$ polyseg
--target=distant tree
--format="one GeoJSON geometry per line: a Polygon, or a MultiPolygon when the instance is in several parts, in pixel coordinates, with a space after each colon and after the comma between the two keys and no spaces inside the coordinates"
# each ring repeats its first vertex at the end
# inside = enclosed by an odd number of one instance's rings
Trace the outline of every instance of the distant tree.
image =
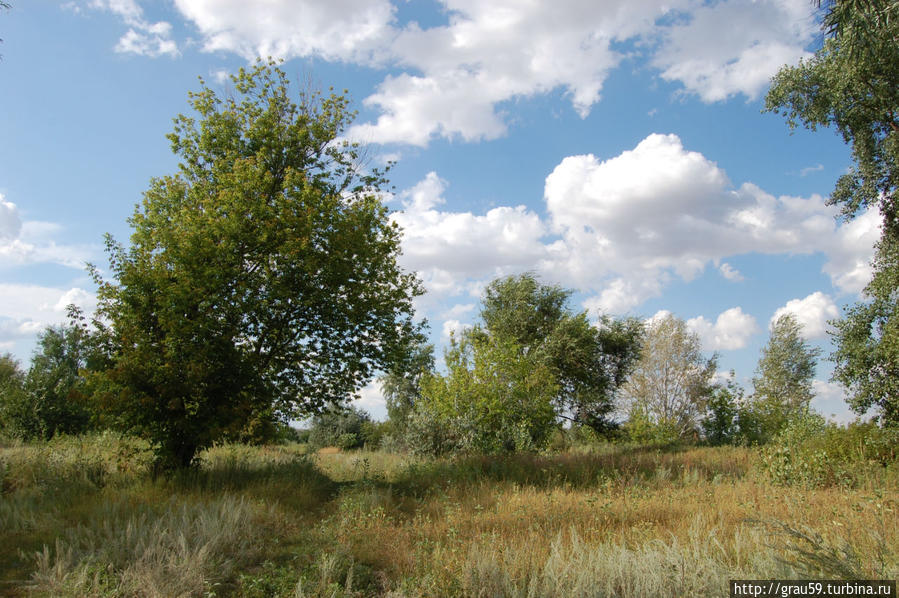
{"type": "Polygon", "coordinates": [[[349,399],[379,370],[387,370],[408,345],[406,337],[414,331],[412,299],[422,291],[415,275],[403,272],[398,263],[401,232],[380,200],[381,172],[362,172],[356,147],[340,140],[353,116],[343,95],[299,94],[299,104],[292,99],[286,74],[270,62],[233,75],[234,93],[222,98],[203,83],[200,92],[188,94],[196,116],[179,115],[169,139],[181,161],[177,174],[154,179],[130,220],[133,232],[129,249],[106,237],[113,281],[104,281],[94,269],[99,288],[99,320],[110,324],[113,367],[108,368],[105,404],[154,445],[159,467],[166,469],[188,467],[199,450],[238,432],[248,420],[270,411],[283,419],[306,416],[349,399]]]}
{"type": "Polygon", "coordinates": [[[4,403],[3,416],[10,432],[27,439],[48,439],[59,433],[79,433],[88,430],[93,420],[91,405],[86,402],[80,388],[84,381],[84,374],[89,365],[91,353],[91,344],[84,328],[76,325],[47,327],[39,336],[37,347],[33,355],[31,365],[21,384],[4,403]]]}
{"type": "Polygon", "coordinates": [[[657,426],[670,427],[680,439],[698,433],[700,422],[708,407],[708,400],[714,388],[712,379],[716,370],[717,357],[704,358],[699,336],[689,331],[684,321],[670,314],[651,320],[647,325],[640,358],[622,390],[623,397],[629,404],[629,412],[638,410],[657,426]]]}
{"type": "Polygon", "coordinates": [[[801,123],[811,129],[834,126],[851,148],[855,166],[839,178],[829,201],[840,206],[844,217],[851,219],[867,208],[876,206],[883,218],[882,235],[877,247],[873,279],[864,291],[864,300],[847,311],[844,319],[835,325],[834,378],[850,391],[850,404],[858,414],[877,407],[886,422],[899,424],[899,390],[895,381],[899,372],[899,348],[895,339],[899,323],[899,312],[896,282],[899,275],[899,196],[899,84],[899,3],[892,0],[825,0],[816,2],[823,10],[824,43],[814,56],[796,66],[783,67],[775,77],[766,99],[767,109],[785,115],[791,129],[801,123]]]}
{"type": "Polygon", "coordinates": [[[542,284],[530,273],[495,279],[487,286],[480,315],[484,323],[484,332],[492,337],[511,340],[531,359],[546,366],[554,379],[557,390],[553,400],[557,415],[602,432],[610,427],[615,395],[639,356],[642,323],[634,318],[616,320],[603,315],[595,326],[588,320],[586,312],[574,313],[567,304],[572,292],[555,285],[542,284]]]}
{"type": "Polygon", "coordinates": [[[365,441],[364,433],[366,425],[372,421],[369,414],[363,410],[351,405],[346,407],[332,407],[315,416],[312,420],[308,441],[310,445],[317,448],[329,446],[337,446],[345,450],[362,447],[365,441]]]}
{"type": "Polygon", "coordinates": [[[553,402],[557,389],[552,373],[538,354],[526,352],[508,337],[490,336],[476,328],[459,339],[453,338],[445,354],[447,374],[431,373],[424,376],[421,383],[422,396],[414,414],[411,435],[418,435],[409,443],[420,452],[470,451],[488,453],[538,449],[545,445],[556,419],[553,402]]]}
{"type": "Polygon", "coordinates": [[[409,348],[405,353],[405,358],[396,362],[379,380],[383,394],[385,398],[388,416],[395,433],[402,435],[408,419],[420,397],[421,393],[420,385],[422,377],[433,370],[435,366],[433,345],[428,343],[424,334],[418,332],[410,338],[411,343],[409,348]]]}
{"type": "Polygon", "coordinates": [[[808,412],[810,402],[814,396],[812,385],[820,349],[811,347],[801,336],[801,326],[792,314],[781,315],[773,324],[768,343],[762,350],[753,381],[754,392],[751,403],[754,412],[761,425],[763,439],[771,438],[791,420],[808,412]]]}
{"type": "Polygon", "coordinates": [[[709,396],[707,406],[707,412],[701,423],[706,441],[712,445],[732,444],[738,442],[740,427],[740,414],[744,401],[745,390],[735,381],[735,375],[732,370],[729,377],[725,383],[716,385],[709,396]]]}
{"type": "Polygon", "coordinates": [[[22,369],[19,361],[11,353],[5,353],[0,358],[0,431],[12,432],[8,420],[10,407],[21,403],[21,396],[24,391],[24,383],[25,373],[22,369]]]}

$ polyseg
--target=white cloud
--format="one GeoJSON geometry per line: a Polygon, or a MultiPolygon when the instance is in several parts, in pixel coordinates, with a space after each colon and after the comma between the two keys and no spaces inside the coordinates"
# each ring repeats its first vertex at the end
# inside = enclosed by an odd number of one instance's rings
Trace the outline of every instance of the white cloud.
{"type": "Polygon", "coordinates": [[[727,0],[711,4],[702,4],[684,16],[684,20],[659,31],[662,42],[652,60],[665,80],[681,82],[687,91],[697,95],[705,102],[721,101],[739,93],[753,100],[768,86],[771,76],[785,64],[794,64],[801,58],[809,55],[804,48],[813,40],[818,28],[813,18],[811,5],[804,0],[727,0]]]}
{"type": "Polygon", "coordinates": [[[846,293],[860,293],[871,279],[873,272],[871,264],[874,254],[874,245],[880,239],[882,218],[877,208],[873,207],[854,219],[841,225],[837,231],[836,238],[831,237],[828,241],[832,245],[829,250],[830,262],[822,268],[831,278],[837,288],[846,293]]]}
{"type": "Polygon", "coordinates": [[[61,227],[54,223],[35,221],[21,221],[17,205],[8,201],[0,193],[0,268],[18,266],[37,263],[54,263],[83,270],[83,267],[95,250],[92,246],[76,245],[59,245],[50,237],[60,231],[61,227]]]}
{"type": "Polygon", "coordinates": [[[846,402],[847,396],[843,388],[837,383],[818,380],[814,380],[812,384],[815,395],[810,404],[813,409],[827,418],[842,424],[846,424],[855,420],[857,416],[850,408],[846,402]]]}
{"type": "Polygon", "coordinates": [[[729,263],[725,262],[719,265],[719,270],[724,278],[733,282],[739,282],[744,280],[744,278],[740,272],[732,267],[729,263]]]}
{"type": "Polygon", "coordinates": [[[375,420],[382,420],[386,419],[386,401],[379,383],[377,380],[373,380],[367,385],[361,389],[356,399],[352,401],[355,406],[364,410],[370,414],[375,420]]]}
{"type": "Polygon", "coordinates": [[[13,203],[6,201],[3,194],[0,194],[0,241],[15,239],[19,236],[22,228],[22,223],[18,213],[18,207],[13,203]]]}
{"type": "MultiPolygon", "coordinates": [[[[570,285],[596,293],[586,305],[620,313],[661,292],[673,275],[689,282],[710,263],[720,264],[726,257],[754,252],[766,254],[801,254],[824,253],[829,258],[823,269],[839,289],[849,290],[870,275],[866,265],[876,239],[878,219],[868,214],[838,228],[834,218],[836,210],[817,195],[806,198],[771,195],[749,182],[735,189],[724,172],[704,155],[686,150],[677,136],[652,134],[631,150],[604,161],[590,154],[564,158],[547,178],[544,192],[552,230],[562,238],[546,248],[548,256],[539,267],[570,285]]],[[[740,275],[725,263],[718,267],[723,274],[735,280],[740,275]]]]}
{"type": "Polygon", "coordinates": [[[601,291],[596,295],[585,300],[583,306],[589,311],[598,314],[610,313],[617,314],[625,313],[652,297],[659,296],[668,277],[664,274],[658,274],[653,272],[652,275],[642,276],[632,276],[628,278],[616,278],[603,285],[601,291]]]}
{"type": "Polygon", "coordinates": [[[690,319],[686,322],[689,329],[700,336],[704,350],[729,350],[740,349],[746,346],[749,338],[759,330],[755,318],[748,314],[744,313],[740,307],[734,307],[721,313],[713,324],[702,316],[690,319]]]}
{"type": "Polygon", "coordinates": [[[799,173],[802,177],[808,176],[810,174],[824,170],[823,164],[819,164],[801,169],[799,173]]]}
{"type": "Polygon", "coordinates": [[[7,283],[0,283],[0,297],[4,298],[0,306],[0,345],[9,346],[17,340],[32,337],[49,325],[54,325],[66,322],[66,307],[71,303],[78,305],[85,313],[91,313],[96,307],[96,298],[94,294],[78,287],[64,289],[34,285],[7,283]]]}
{"type": "Polygon", "coordinates": [[[457,318],[467,316],[475,311],[477,305],[473,303],[467,303],[465,304],[457,304],[443,313],[443,316],[447,318],[457,318]]]}
{"type": "Polygon", "coordinates": [[[400,142],[423,146],[436,136],[470,141],[500,137],[507,131],[507,121],[497,106],[502,102],[563,88],[577,113],[584,118],[600,98],[602,87],[608,75],[625,57],[611,47],[613,42],[627,40],[652,31],[656,19],[686,0],[671,2],[651,0],[586,3],[574,0],[552,3],[544,2],[444,0],[450,23],[423,30],[415,24],[397,32],[389,50],[393,61],[407,71],[387,78],[364,103],[381,111],[375,122],[359,124],[350,131],[355,139],[381,143],[400,142]]]}
{"type": "MultiPolygon", "coordinates": [[[[859,290],[870,275],[869,262],[879,231],[879,216],[872,211],[838,227],[834,217],[836,210],[817,194],[807,198],[771,195],[749,182],[735,188],[721,168],[700,153],[686,150],[677,136],[652,134],[631,150],[604,161],[592,155],[567,156],[545,180],[546,219],[523,206],[494,208],[483,214],[443,211],[448,183],[432,171],[414,186],[397,195],[405,209],[391,216],[404,230],[402,264],[420,273],[430,293],[445,297],[467,292],[476,296],[486,279],[530,269],[550,280],[589,293],[583,304],[589,311],[619,314],[628,312],[650,298],[661,295],[666,285],[677,278],[689,282],[711,264],[728,280],[741,281],[743,276],[724,259],[743,254],[823,254],[827,259],[823,269],[838,290],[859,290]]],[[[732,339],[717,341],[732,346],[740,341],[732,339]]]]}
{"type": "MultiPolygon", "coordinates": [[[[350,130],[350,137],[366,142],[426,145],[436,137],[473,141],[504,136],[509,122],[500,105],[504,102],[562,90],[579,116],[585,117],[599,100],[608,75],[628,59],[647,59],[665,80],[678,81],[706,101],[722,100],[738,93],[757,98],[778,68],[803,56],[816,30],[806,0],[731,0],[707,4],[692,0],[629,0],[530,2],[515,0],[440,0],[447,23],[423,29],[416,23],[398,23],[395,4],[387,0],[174,0],[175,8],[200,33],[202,50],[233,52],[249,60],[259,57],[311,57],[353,63],[390,71],[364,103],[380,113],[373,121],[360,123],[350,130]]],[[[115,49],[151,56],[178,54],[169,22],[148,22],[136,0],[91,0],[91,6],[118,14],[129,28],[115,49]]]]}
{"type": "Polygon", "coordinates": [[[203,36],[203,49],[207,51],[230,51],[251,60],[257,57],[277,57],[287,59],[297,57],[316,56],[332,61],[349,61],[370,64],[388,47],[392,34],[391,24],[394,18],[394,8],[388,0],[332,0],[325,2],[310,0],[175,0],[175,5],[185,18],[191,21],[203,36]]]}
{"type": "Polygon", "coordinates": [[[405,267],[420,272],[428,291],[445,294],[454,294],[463,290],[463,279],[480,279],[516,269],[526,269],[544,257],[546,249],[540,240],[546,229],[538,216],[523,206],[493,208],[483,215],[476,215],[469,212],[443,212],[435,208],[445,203],[442,196],[447,184],[433,172],[411,189],[400,194],[405,210],[392,214],[391,218],[403,228],[403,254],[401,260],[405,267]]]}
{"type": "Polygon", "coordinates": [[[802,299],[794,299],[789,301],[782,307],[776,310],[770,321],[771,325],[783,315],[790,314],[794,315],[797,321],[802,327],[802,334],[808,339],[824,338],[826,334],[828,321],[839,317],[840,313],[832,298],[818,291],[802,299]]]}
{"type": "Polygon", "coordinates": [[[115,51],[121,53],[131,53],[151,57],[156,57],[164,55],[177,56],[179,52],[176,42],[172,38],[172,25],[166,21],[150,22],[144,18],[142,9],[135,0],[91,0],[89,6],[94,9],[105,10],[119,16],[130,29],[121,37],[115,47],[115,51]]]}
{"type": "Polygon", "coordinates": [[[456,336],[457,340],[464,331],[472,328],[471,324],[461,322],[457,319],[450,319],[443,322],[442,329],[442,339],[448,339],[452,336],[456,336]]]}

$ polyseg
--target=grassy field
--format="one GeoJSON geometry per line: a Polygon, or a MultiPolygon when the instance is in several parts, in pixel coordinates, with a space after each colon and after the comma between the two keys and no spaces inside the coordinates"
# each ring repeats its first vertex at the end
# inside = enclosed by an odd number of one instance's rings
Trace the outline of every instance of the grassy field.
{"type": "Polygon", "coordinates": [[[151,477],[148,452],[138,441],[107,434],[80,438],[61,438],[44,445],[0,444],[0,594],[15,596],[230,596],[250,597],[437,596],[727,596],[729,578],[899,578],[899,477],[895,466],[869,468],[850,485],[816,488],[773,485],[759,469],[760,451],[736,447],[660,449],[605,445],[560,454],[427,460],[376,452],[307,454],[305,445],[263,447],[223,446],[204,452],[201,467],[171,480],[151,477]]]}

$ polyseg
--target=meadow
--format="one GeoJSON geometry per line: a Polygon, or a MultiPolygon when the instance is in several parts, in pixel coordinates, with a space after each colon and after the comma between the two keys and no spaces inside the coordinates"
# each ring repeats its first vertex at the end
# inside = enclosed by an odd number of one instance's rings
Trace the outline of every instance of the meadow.
{"type": "Polygon", "coordinates": [[[168,478],[152,476],[152,455],[141,441],[111,433],[58,438],[40,445],[9,441],[0,445],[0,594],[11,596],[205,596],[261,597],[438,596],[497,597],[590,596],[728,596],[728,579],[774,578],[895,579],[899,576],[899,477],[896,464],[860,464],[850,477],[824,483],[777,485],[763,467],[762,449],[742,447],[666,447],[599,443],[545,453],[427,459],[383,452],[323,450],[315,453],[302,444],[265,446],[223,445],[203,452],[199,467],[168,478]]]}

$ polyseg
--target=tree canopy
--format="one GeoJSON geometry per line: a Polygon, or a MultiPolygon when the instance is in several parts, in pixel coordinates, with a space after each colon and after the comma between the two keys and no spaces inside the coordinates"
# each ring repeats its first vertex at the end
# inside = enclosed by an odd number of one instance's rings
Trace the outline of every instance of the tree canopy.
{"type": "Polygon", "coordinates": [[[412,298],[421,292],[417,278],[399,268],[400,233],[380,199],[383,173],[362,171],[357,148],[339,139],[353,117],[343,94],[306,92],[292,100],[288,78],[274,63],[261,63],[232,76],[233,95],[221,96],[201,81],[201,90],[188,95],[196,115],[179,115],[169,139],[180,162],[177,173],[153,179],[129,222],[133,229],[129,248],[106,237],[113,281],[103,280],[94,268],[99,287],[99,322],[106,322],[112,365],[107,371],[109,405],[127,414],[130,425],[153,441],[162,465],[175,468],[190,464],[198,449],[227,436],[257,414],[270,411],[281,417],[303,416],[349,399],[380,369],[387,369],[404,349],[414,328],[412,298]]]}
{"type": "Polygon", "coordinates": [[[801,336],[801,326],[793,315],[787,314],[779,317],[772,325],[768,343],[763,347],[753,380],[754,393],[752,402],[753,410],[761,425],[763,438],[769,438],[778,432],[787,422],[807,413],[814,395],[812,384],[820,350],[809,345],[801,336]]]}
{"type": "Polygon", "coordinates": [[[609,426],[615,395],[638,358],[643,324],[635,318],[617,320],[603,315],[595,325],[590,322],[586,312],[575,313],[568,305],[572,291],[557,286],[540,283],[533,274],[525,274],[495,279],[486,287],[481,314],[485,332],[492,336],[513,341],[521,350],[544,364],[555,379],[556,391],[553,401],[558,414],[603,432],[609,426]]]}
{"type": "Polygon", "coordinates": [[[706,413],[707,401],[714,387],[713,379],[717,366],[716,356],[704,358],[699,335],[689,331],[684,321],[668,313],[649,322],[643,342],[643,348],[638,362],[623,388],[624,397],[630,402],[631,413],[646,417],[655,425],[671,429],[677,437],[684,437],[698,431],[701,419],[706,413]]]}
{"type": "Polygon", "coordinates": [[[840,206],[844,217],[852,218],[865,208],[876,207],[883,218],[882,233],[877,248],[872,281],[864,290],[865,300],[849,309],[842,321],[837,322],[834,337],[836,344],[834,377],[851,392],[850,403],[859,414],[877,406],[887,422],[899,423],[899,392],[894,381],[899,370],[899,350],[896,335],[899,319],[896,286],[899,244],[899,205],[896,200],[899,177],[899,8],[899,3],[889,0],[826,0],[818,3],[825,11],[823,22],[825,41],[814,56],[794,67],[785,67],[776,75],[766,100],[768,109],[785,115],[791,128],[800,122],[813,130],[820,126],[834,126],[851,147],[854,163],[849,172],[841,176],[829,201],[840,206]]]}

